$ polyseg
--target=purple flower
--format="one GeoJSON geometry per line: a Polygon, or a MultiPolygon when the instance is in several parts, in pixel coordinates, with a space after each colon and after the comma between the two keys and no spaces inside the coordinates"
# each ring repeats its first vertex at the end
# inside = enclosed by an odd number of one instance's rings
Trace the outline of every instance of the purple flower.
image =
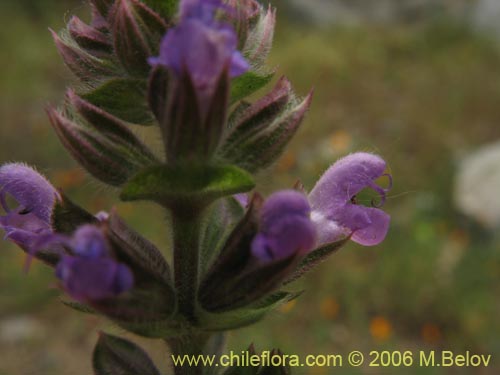
{"type": "Polygon", "coordinates": [[[169,30],[161,42],[160,51],[160,56],[148,59],[152,66],[161,65],[170,69],[179,77],[187,70],[197,89],[202,93],[209,96],[224,69],[228,69],[230,77],[235,77],[241,75],[249,69],[249,65],[237,49],[237,37],[234,30],[231,26],[218,22],[214,18],[215,10],[223,6],[220,1],[212,0],[183,0],[180,5],[180,23],[175,27],[169,30]]]}
{"type": "Polygon", "coordinates": [[[61,281],[66,292],[75,299],[81,301],[94,301],[117,296],[133,287],[133,274],[127,266],[114,260],[111,256],[109,246],[101,230],[93,225],[84,225],[77,230],[71,238],[65,241],[66,246],[71,250],[73,255],[64,255],[58,264],[56,270],[56,275],[61,281]]]}
{"type": "Polygon", "coordinates": [[[310,219],[311,209],[306,197],[302,194],[293,190],[288,190],[275,193],[266,200],[261,210],[260,227],[259,233],[254,237],[251,250],[253,255],[257,258],[263,261],[268,261],[285,258],[294,254],[303,254],[312,249],[315,243],[316,234],[316,230],[313,223],[310,219]]]}
{"type": "Polygon", "coordinates": [[[27,251],[33,252],[39,243],[52,234],[51,221],[52,212],[56,201],[61,198],[56,189],[41,175],[32,168],[20,163],[12,163],[0,166],[0,204],[6,215],[0,215],[0,226],[6,233],[6,238],[14,242],[27,251]],[[18,206],[14,208],[7,203],[8,195],[17,202],[18,206]]]}
{"type": "Polygon", "coordinates": [[[317,228],[319,245],[334,242],[345,236],[351,235],[353,241],[366,246],[378,245],[386,236],[390,220],[390,216],[377,207],[366,207],[356,204],[356,195],[365,188],[370,188],[378,192],[382,200],[378,206],[383,205],[388,190],[376,185],[375,180],[383,176],[388,176],[391,180],[391,175],[385,175],[386,163],[381,157],[373,154],[360,152],[352,154],[339,160],[325,172],[309,195],[312,211],[311,217],[317,228]]]}

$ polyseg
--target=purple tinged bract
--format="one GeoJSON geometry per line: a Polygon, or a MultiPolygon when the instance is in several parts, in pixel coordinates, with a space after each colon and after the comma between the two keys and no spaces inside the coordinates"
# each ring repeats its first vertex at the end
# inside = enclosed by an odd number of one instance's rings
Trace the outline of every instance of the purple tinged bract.
{"type": "Polygon", "coordinates": [[[252,254],[257,258],[263,261],[270,261],[285,258],[294,254],[304,254],[315,246],[316,234],[316,230],[314,225],[310,218],[311,209],[305,195],[293,190],[285,190],[273,194],[266,200],[261,210],[260,225],[260,231],[254,238],[252,244],[252,254]]]}
{"type": "Polygon", "coordinates": [[[179,78],[186,69],[196,88],[204,95],[210,95],[220,75],[227,69],[231,78],[241,75],[249,69],[249,65],[237,48],[237,37],[233,28],[229,25],[218,22],[214,19],[214,12],[220,8],[224,9],[222,2],[214,0],[182,0],[180,6],[180,21],[178,25],[168,31],[161,43],[159,57],[153,57],[148,60],[152,66],[161,65],[171,69],[179,78]]]}
{"type": "Polygon", "coordinates": [[[371,246],[376,245],[383,241],[389,228],[390,216],[379,208],[385,202],[386,194],[391,186],[385,189],[376,184],[375,180],[386,175],[392,183],[391,175],[385,174],[386,162],[379,156],[369,153],[359,152],[340,159],[327,170],[317,183],[309,195],[312,211],[311,217],[316,225],[318,232],[318,245],[334,242],[350,234],[352,240],[364,246],[371,246]],[[381,200],[379,204],[369,208],[356,203],[356,195],[365,188],[370,188],[376,191],[380,196],[381,200]]]}
{"type": "Polygon", "coordinates": [[[60,199],[60,196],[56,189],[40,174],[32,168],[26,165],[19,163],[12,163],[0,166],[0,204],[4,211],[4,215],[0,215],[0,226],[6,233],[6,238],[14,242],[29,252],[34,251],[37,244],[52,233],[51,222],[52,213],[56,200],[60,199]],[[8,195],[18,203],[18,207],[11,207],[7,201],[8,195]]]}
{"type": "Polygon", "coordinates": [[[73,255],[64,255],[58,264],[56,270],[56,275],[61,281],[63,288],[70,296],[79,301],[95,301],[117,296],[131,289],[133,285],[133,275],[128,267],[112,258],[107,240],[101,230],[95,226],[89,225],[84,225],[77,230],[71,238],[66,240],[66,246],[71,250],[73,255]]]}

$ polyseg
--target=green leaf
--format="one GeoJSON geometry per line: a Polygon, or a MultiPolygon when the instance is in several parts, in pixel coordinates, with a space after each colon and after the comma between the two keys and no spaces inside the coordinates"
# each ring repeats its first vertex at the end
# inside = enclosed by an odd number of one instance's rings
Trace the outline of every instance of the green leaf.
{"type": "Polygon", "coordinates": [[[271,73],[263,75],[250,71],[234,79],[231,84],[231,88],[230,103],[234,103],[248,96],[267,85],[272,79],[275,73],[271,73]]]}
{"type": "Polygon", "coordinates": [[[336,242],[330,243],[323,246],[312,251],[300,262],[298,266],[288,279],[283,284],[287,284],[292,282],[301,277],[315,267],[324,261],[330,256],[344,246],[350,239],[350,237],[347,237],[336,242]]]}
{"type": "Polygon", "coordinates": [[[207,165],[189,166],[177,166],[160,165],[147,168],[136,175],[125,185],[121,193],[121,199],[125,201],[142,200],[151,200],[169,206],[187,203],[198,206],[204,206],[218,198],[251,190],[255,186],[252,176],[246,172],[234,166],[211,166],[207,165]]]}
{"type": "Polygon", "coordinates": [[[125,121],[136,124],[145,125],[150,125],[153,121],[153,116],[148,106],[146,99],[146,90],[147,84],[145,80],[116,78],[107,81],[99,87],[91,91],[81,94],[82,97],[98,107],[125,121]]]}
{"type": "Polygon", "coordinates": [[[93,354],[93,367],[96,375],[160,375],[160,373],[148,355],[139,347],[135,344],[127,340],[122,339],[118,337],[101,333],[93,354]]]}

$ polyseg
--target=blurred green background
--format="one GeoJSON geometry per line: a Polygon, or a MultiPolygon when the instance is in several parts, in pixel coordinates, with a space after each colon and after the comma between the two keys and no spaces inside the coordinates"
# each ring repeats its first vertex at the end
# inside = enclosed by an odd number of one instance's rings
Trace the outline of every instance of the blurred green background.
{"type": "MultiPolygon", "coordinates": [[[[453,192],[459,160],[482,145],[500,139],[500,43],[488,34],[474,31],[465,23],[445,15],[420,19],[416,22],[337,24],[329,26],[300,22],[295,11],[280,11],[275,47],[269,62],[290,78],[301,96],[314,86],[316,96],[310,114],[293,143],[276,166],[259,177],[262,192],[291,186],[299,177],[309,189],[325,169],[340,156],[358,150],[376,151],[388,161],[395,183],[385,207],[392,216],[391,230],[385,242],[376,248],[364,248],[351,243],[293,288],[306,290],[302,297],[278,310],[260,324],[230,333],[228,348],[239,352],[253,341],[259,350],[277,347],[290,354],[345,354],[352,350],[451,350],[457,353],[468,350],[494,356],[488,369],[350,369],[302,368],[295,374],[500,374],[500,239],[496,232],[461,214],[454,205],[453,192]]],[[[47,26],[59,31],[71,14],[89,15],[83,2],[66,0],[6,1],[0,3],[0,119],[0,162],[19,160],[33,164],[80,204],[95,212],[117,205],[122,215],[134,226],[159,244],[166,245],[161,211],[151,205],[119,204],[116,192],[91,179],[66,154],[49,125],[43,106],[59,102],[72,79],[56,53],[47,26]]],[[[27,275],[23,272],[24,254],[6,242],[0,243],[0,375],[84,375],[90,373],[90,354],[99,328],[122,334],[103,319],[81,315],[60,305],[51,270],[36,263],[27,275]]],[[[159,362],[168,360],[161,344],[143,341],[159,362]]]]}

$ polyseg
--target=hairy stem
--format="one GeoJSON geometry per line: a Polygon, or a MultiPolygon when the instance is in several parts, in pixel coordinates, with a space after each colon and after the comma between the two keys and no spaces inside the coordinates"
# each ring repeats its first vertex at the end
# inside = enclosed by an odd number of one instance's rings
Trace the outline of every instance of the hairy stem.
{"type": "Polygon", "coordinates": [[[195,322],[196,298],[198,289],[200,241],[201,211],[194,208],[185,207],[173,211],[172,215],[174,243],[174,268],[175,284],[178,295],[179,312],[188,320],[195,322]]]}

